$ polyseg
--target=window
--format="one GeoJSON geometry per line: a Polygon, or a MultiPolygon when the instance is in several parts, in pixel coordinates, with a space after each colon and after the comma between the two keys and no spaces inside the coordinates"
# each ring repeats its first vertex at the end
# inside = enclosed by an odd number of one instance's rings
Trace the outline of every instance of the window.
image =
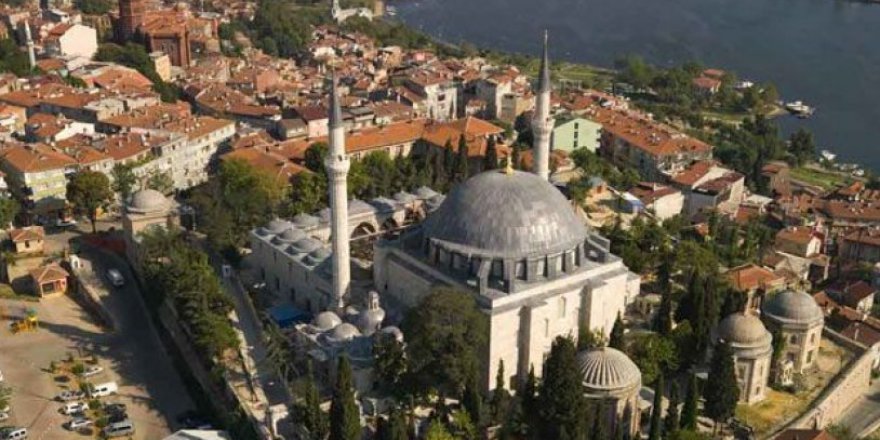
{"type": "Polygon", "coordinates": [[[25,240],[25,248],[29,249],[30,247],[30,242],[29,240],[25,240]]]}
{"type": "Polygon", "coordinates": [[[813,354],[813,350],[812,350],[807,353],[807,357],[806,361],[808,364],[812,362],[813,354]]]}
{"type": "Polygon", "coordinates": [[[574,124],[574,129],[577,130],[579,129],[579,124],[580,123],[576,122],[574,124]]]}
{"type": "Polygon", "coordinates": [[[544,328],[545,338],[549,338],[549,334],[550,334],[549,330],[550,328],[550,324],[549,319],[545,319],[544,322],[544,328]]]}
{"type": "Polygon", "coordinates": [[[798,340],[798,339],[797,335],[792,334],[790,337],[791,344],[797,344],[798,340]]]}
{"type": "Polygon", "coordinates": [[[566,306],[567,306],[566,302],[566,298],[562,297],[559,300],[558,312],[559,318],[564,318],[566,315],[566,306]]]}
{"type": "Polygon", "coordinates": [[[574,139],[578,139],[579,132],[575,131],[573,134],[574,139]]]}

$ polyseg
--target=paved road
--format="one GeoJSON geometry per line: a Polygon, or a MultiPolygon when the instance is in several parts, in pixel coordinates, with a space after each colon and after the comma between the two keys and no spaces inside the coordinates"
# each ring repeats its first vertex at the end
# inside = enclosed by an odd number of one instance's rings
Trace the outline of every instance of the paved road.
{"type": "Polygon", "coordinates": [[[872,384],[866,391],[864,395],[849,408],[839,422],[839,424],[846,426],[855,434],[859,434],[863,436],[872,432],[863,432],[868,429],[876,430],[880,421],[880,380],[875,380],[872,384]]]}

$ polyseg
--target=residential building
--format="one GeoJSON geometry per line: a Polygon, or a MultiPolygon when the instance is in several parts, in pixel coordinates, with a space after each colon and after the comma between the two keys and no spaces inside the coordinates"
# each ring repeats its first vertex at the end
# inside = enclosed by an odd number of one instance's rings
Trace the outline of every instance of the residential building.
{"type": "Polygon", "coordinates": [[[839,245],[839,254],[840,258],[847,260],[873,263],[880,261],[880,227],[862,227],[838,235],[839,245]]]}
{"type": "Polygon", "coordinates": [[[651,182],[641,182],[635,187],[629,189],[628,193],[631,194],[639,200],[644,208],[661,221],[666,220],[681,214],[684,208],[685,198],[681,191],[672,187],[651,182]]]}
{"type": "Polygon", "coordinates": [[[600,146],[602,126],[599,124],[587,119],[579,117],[556,117],[555,124],[551,136],[551,148],[554,150],[561,150],[571,152],[580,148],[584,148],[596,154],[600,146]]]}
{"type": "Polygon", "coordinates": [[[857,281],[838,281],[825,289],[826,294],[840,304],[850,307],[864,313],[870,313],[874,304],[877,291],[876,287],[865,281],[861,280],[857,281]]]}
{"type": "Polygon", "coordinates": [[[49,32],[49,36],[43,40],[45,50],[50,56],[73,57],[81,57],[90,60],[98,50],[98,38],[96,30],[94,28],[80,24],[63,24],[53,27],[49,32]]]}
{"type": "Polygon", "coordinates": [[[686,215],[690,217],[707,210],[715,210],[731,216],[735,215],[744,198],[745,190],[745,176],[735,171],[730,170],[711,160],[697,161],[671,177],[671,183],[682,190],[686,198],[686,215]]]}

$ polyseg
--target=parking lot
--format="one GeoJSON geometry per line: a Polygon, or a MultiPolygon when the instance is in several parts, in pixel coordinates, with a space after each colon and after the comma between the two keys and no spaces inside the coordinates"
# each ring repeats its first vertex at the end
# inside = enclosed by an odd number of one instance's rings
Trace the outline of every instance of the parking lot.
{"type": "MultiPolygon", "coordinates": [[[[102,302],[118,324],[114,332],[103,331],[80,306],[67,296],[44,299],[40,303],[6,300],[0,300],[0,363],[5,385],[12,388],[10,418],[1,424],[28,428],[29,439],[64,439],[87,438],[84,434],[72,433],[62,428],[62,424],[70,418],[57,412],[62,404],[51,399],[64,389],[77,388],[76,383],[60,383],[49,369],[51,362],[59,363],[70,356],[79,357],[96,356],[102,372],[88,379],[92,383],[116,382],[119,386],[118,394],[100,399],[104,402],[120,402],[127,406],[129,418],[134,422],[136,430],[135,439],[161,439],[173,430],[175,416],[194,407],[180,379],[163,349],[140,302],[133,282],[127,282],[124,288],[108,289],[101,294],[102,302]],[[29,307],[35,310],[40,329],[13,334],[9,328],[10,319],[23,317],[29,307]]],[[[95,264],[95,272],[102,274],[107,267],[119,267],[126,279],[131,280],[131,274],[110,256],[98,255],[86,262],[95,264]]]]}

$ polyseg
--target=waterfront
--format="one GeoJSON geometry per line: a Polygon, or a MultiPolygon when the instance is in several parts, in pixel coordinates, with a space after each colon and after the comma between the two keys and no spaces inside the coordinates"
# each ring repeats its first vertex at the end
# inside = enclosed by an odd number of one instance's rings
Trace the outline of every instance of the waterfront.
{"type": "Polygon", "coordinates": [[[482,47],[534,54],[538,53],[540,31],[547,26],[552,32],[552,57],[610,67],[618,56],[630,53],[641,55],[653,63],[668,65],[696,59],[709,66],[733,70],[742,78],[775,83],[784,99],[799,99],[819,108],[814,117],[806,121],[784,116],[778,120],[786,132],[805,125],[815,134],[820,148],[829,148],[839,154],[839,160],[859,163],[880,172],[880,86],[880,5],[831,0],[668,0],[661,2],[633,0],[407,0],[396,4],[399,19],[440,39],[451,42],[468,41],[482,47]]]}

